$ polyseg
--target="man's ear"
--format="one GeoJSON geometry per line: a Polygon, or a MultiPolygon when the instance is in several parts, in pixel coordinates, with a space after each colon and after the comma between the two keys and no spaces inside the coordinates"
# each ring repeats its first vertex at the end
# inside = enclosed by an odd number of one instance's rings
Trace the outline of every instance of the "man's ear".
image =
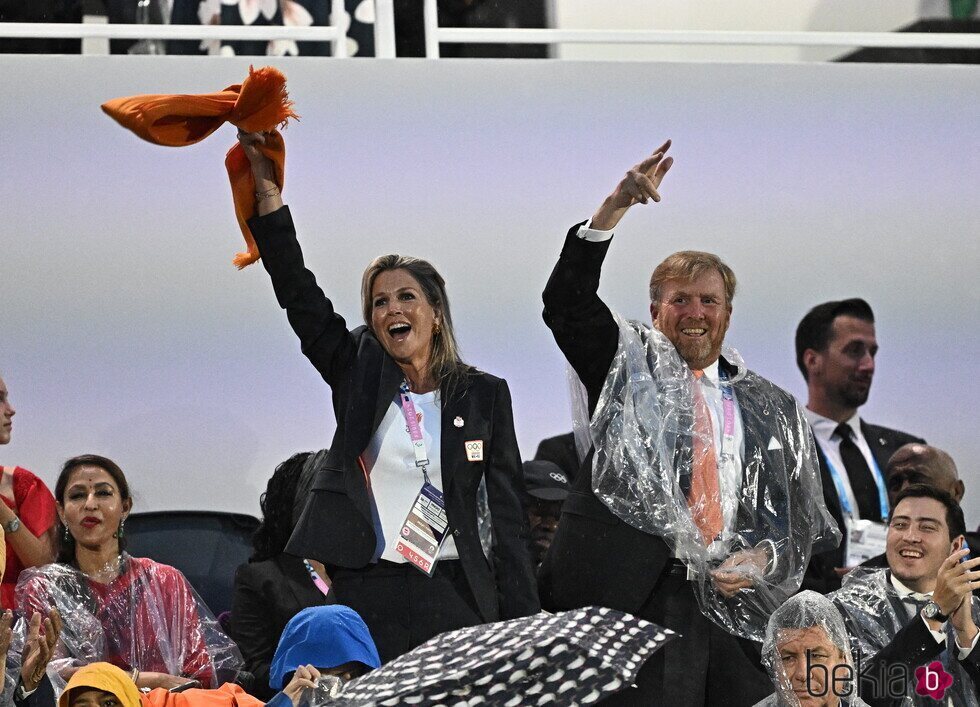
{"type": "Polygon", "coordinates": [[[657,328],[657,318],[659,310],[658,302],[651,301],[650,306],[651,321],[652,321],[654,327],[657,328]]]}
{"type": "Polygon", "coordinates": [[[963,481],[959,479],[957,479],[953,486],[952,494],[953,498],[958,502],[956,503],[961,503],[965,492],[965,487],[963,481]]]}
{"type": "Polygon", "coordinates": [[[807,348],[803,354],[803,364],[808,373],[808,377],[811,376],[814,370],[819,364],[821,355],[817,350],[807,348]]]}
{"type": "Polygon", "coordinates": [[[953,539],[951,546],[951,554],[956,552],[963,548],[965,541],[965,536],[960,535],[953,539]]]}

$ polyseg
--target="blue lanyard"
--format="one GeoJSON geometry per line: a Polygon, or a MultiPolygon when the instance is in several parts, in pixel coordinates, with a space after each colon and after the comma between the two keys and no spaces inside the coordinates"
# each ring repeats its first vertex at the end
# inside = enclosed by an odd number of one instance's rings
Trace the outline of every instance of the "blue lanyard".
{"type": "MultiPolygon", "coordinates": [[[[851,505],[840,473],[832,463],[823,448],[818,444],[819,449],[827,465],[834,483],[843,513],[847,516],[854,518],[856,516],[851,505]]],[[[889,507],[886,487],[883,475],[872,454],[871,459],[871,468],[878,491],[881,519],[888,519],[889,507]]]]}

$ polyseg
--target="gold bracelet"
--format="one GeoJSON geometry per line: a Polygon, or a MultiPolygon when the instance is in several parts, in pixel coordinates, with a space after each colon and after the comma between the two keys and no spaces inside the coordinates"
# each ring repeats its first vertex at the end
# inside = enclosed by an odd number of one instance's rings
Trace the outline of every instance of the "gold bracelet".
{"type": "Polygon", "coordinates": [[[280,195],[281,192],[279,188],[275,186],[263,192],[255,192],[255,195],[258,200],[261,200],[271,198],[280,195]]]}

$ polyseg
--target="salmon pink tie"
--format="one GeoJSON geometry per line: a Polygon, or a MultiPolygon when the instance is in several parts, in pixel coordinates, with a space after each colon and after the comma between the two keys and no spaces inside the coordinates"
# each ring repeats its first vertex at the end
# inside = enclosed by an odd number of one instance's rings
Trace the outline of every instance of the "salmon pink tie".
{"type": "Polygon", "coordinates": [[[694,370],[695,380],[694,387],[694,419],[692,473],[691,485],[687,500],[695,523],[700,531],[705,545],[709,545],[719,534],[724,526],[720,501],[720,491],[713,429],[709,411],[701,388],[700,379],[703,375],[703,370],[694,370]]]}

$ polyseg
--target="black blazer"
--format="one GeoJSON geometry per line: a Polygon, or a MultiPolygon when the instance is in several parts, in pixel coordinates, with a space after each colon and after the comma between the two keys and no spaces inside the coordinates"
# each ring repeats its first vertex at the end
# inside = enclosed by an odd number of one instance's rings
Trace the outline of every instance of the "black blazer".
{"type": "MultiPolygon", "coordinates": [[[[613,514],[591,491],[593,449],[575,478],[563,510],[555,538],[538,574],[544,608],[563,609],[596,604],[634,613],[645,603],[671,554],[663,539],[636,529],[613,514]]],[[[610,242],[588,242],[576,237],[577,225],[568,234],[560,257],[544,292],[544,317],[560,348],[586,387],[590,414],[594,409],[619,342],[619,329],[611,313],[597,294],[601,266],[610,242]]],[[[769,449],[771,436],[782,433],[782,426],[760,429],[744,424],[745,458],[762,458],[762,470],[751,526],[760,529],[770,526],[782,529],[792,515],[797,544],[810,542],[811,526],[804,516],[813,505],[804,497],[786,498],[784,488],[798,485],[781,483],[789,472],[785,454],[803,447],[804,439],[779,439],[782,449],[769,449]]],[[[768,388],[767,404],[795,418],[797,405],[792,396],[750,371],[743,380],[733,384],[737,397],[740,384],[768,388]]],[[[750,397],[738,398],[746,422],[771,416],[773,412],[750,409],[756,402],[750,397]]],[[[746,540],[753,544],[763,538],[749,534],[746,540]]],[[[739,513],[745,512],[745,504],[739,503],[739,513]]]]}
{"type": "MultiPolygon", "coordinates": [[[[53,687],[46,674],[38,684],[37,689],[23,700],[14,699],[14,703],[15,707],[56,707],[56,701],[53,687]]],[[[18,680],[18,686],[20,681],[18,680]]]]}
{"type": "MultiPolygon", "coordinates": [[[[313,482],[312,492],[286,549],[287,553],[319,560],[329,567],[362,568],[372,561],[376,546],[369,493],[358,459],[370,441],[398,391],[404,374],[365,325],[351,330],[316,283],[314,275],[306,269],[287,206],[248,222],[280,303],[301,343],[302,350],[331,388],[337,427],[326,461],[313,482]]],[[[505,380],[476,371],[454,389],[442,388],[441,449],[442,484],[451,529],[467,580],[483,620],[492,621],[537,613],[539,605],[527,547],[527,524],[520,500],[523,485],[522,466],[514,428],[510,394],[505,380]],[[484,555],[478,531],[478,489],[485,480],[494,541],[490,560],[484,555]],[[464,442],[483,440],[484,460],[468,462],[464,442]],[[457,416],[465,422],[461,428],[454,425],[457,416]]]]}
{"type": "Polygon", "coordinates": [[[270,666],[284,628],[290,619],[306,607],[336,603],[332,593],[325,596],[317,589],[300,558],[283,554],[272,559],[242,564],[236,571],[231,617],[231,632],[242,653],[245,663],[244,669],[256,676],[251,693],[264,701],[271,699],[277,691],[269,686],[270,666]]]}
{"type": "MultiPolygon", "coordinates": [[[[841,578],[836,575],[835,568],[843,567],[845,561],[846,537],[837,548],[814,554],[805,574],[801,589],[809,589],[825,594],[841,587],[841,578]]],[[[901,446],[913,442],[925,444],[924,440],[903,432],[867,423],[862,420],[860,424],[864,436],[880,469],[884,473],[889,459],[901,446]]],[[[843,536],[845,530],[842,510],[839,497],[824,454],[818,451],[825,504],[843,536]]]]}
{"type": "MultiPolygon", "coordinates": [[[[908,695],[914,695],[914,669],[937,659],[945,646],[937,642],[921,618],[914,614],[888,643],[872,656],[861,656],[861,674],[867,678],[858,682],[858,695],[873,707],[899,707],[907,703],[903,699],[887,695],[884,688],[888,681],[890,667],[902,663],[908,668],[908,674],[913,680],[908,689],[908,695]]],[[[964,689],[979,695],[976,688],[980,683],[980,650],[973,650],[963,661],[955,657],[954,680],[964,682],[968,679],[970,685],[963,685],[964,689]]],[[[907,615],[906,609],[896,594],[889,593],[887,599],[896,616],[903,620],[907,615]]],[[[849,624],[851,620],[847,611],[841,610],[849,633],[860,636],[860,629],[849,624]]],[[[916,704],[937,704],[932,699],[916,697],[916,704]]],[[[950,636],[947,640],[947,645],[956,645],[950,636]]]]}

